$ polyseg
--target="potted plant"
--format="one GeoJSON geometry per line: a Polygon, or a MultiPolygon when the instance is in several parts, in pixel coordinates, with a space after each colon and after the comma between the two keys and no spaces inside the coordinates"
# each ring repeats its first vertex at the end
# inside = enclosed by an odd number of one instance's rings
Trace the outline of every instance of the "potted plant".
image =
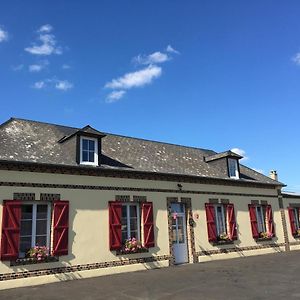
{"type": "Polygon", "coordinates": [[[33,259],[35,261],[44,261],[48,258],[49,254],[49,249],[45,246],[39,246],[37,245],[29,249],[26,256],[29,258],[33,259]]]}
{"type": "Polygon", "coordinates": [[[259,234],[259,238],[262,239],[271,239],[273,236],[273,234],[269,232],[260,232],[259,234]]]}
{"type": "Polygon", "coordinates": [[[147,250],[147,248],[143,247],[141,242],[137,240],[137,239],[133,237],[133,238],[128,239],[126,240],[124,245],[122,253],[123,252],[125,254],[135,253],[146,252],[147,250]]]}

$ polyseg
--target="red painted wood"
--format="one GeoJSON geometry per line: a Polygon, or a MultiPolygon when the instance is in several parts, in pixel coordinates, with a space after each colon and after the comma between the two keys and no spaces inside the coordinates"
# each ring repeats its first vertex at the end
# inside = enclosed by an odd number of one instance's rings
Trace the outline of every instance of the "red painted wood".
{"type": "Polygon", "coordinates": [[[208,239],[211,243],[212,242],[217,240],[217,236],[215,218],[215,212],[214,205],[209,203],[208,203],[205,204],[207,223],[208,239]]]}
{"type": "Polygon", "coordinates": [[[109,203],[109,242],[110,250],[116,250],[121,249],[122,245],[122,234],[121,230],[122,224],[121,225],[122,207],[122,203],[118,202],[114,202],[112,201],[110,202],[109,203]]]}
{"type": "Polygon", "coordinates": [[[236,220],[235,216],[234,205],[230,203],[226,205],[227,214],[229,227],[229,235],[230,239],[235,240],[237,240],[237,235],[236,220]]]}
{"type": "Polygon", "coordinates": [[[144,239],[144,247],[148,248],[153,247],[155,246],[154,233],[153,211],[153,206],[152,202],[146,202],[142,204],[143,223],[144,239]]]}
{"type": "Polygon", "coordinates": [[[293,207],[289,207],[288,210],[290,222],[292,235],[296,235],[297,234],[297,230],[295,220],[295,214],[294,209],[293,207]]]}
{"type": "Polygon", "coordinates": [[[275,235],[275,231],[273,219],[272,209],[271,205],[267,205],[266,208],[266,216],[268,228],[268,231],[270,234],[271,232],[274,237],[275,235]]]}
{"type": "Polygon", "coordinates": [[[249,209],[250,219],[252,232],[253,238],[259,238],[258,226],[257,223],[256,210],[256,206],[251,204],[248,205],[249,209]]]}
{"type": "Polygon", "coordinates": [[[66,255],[68,254],[68,242],[69,220],[69,201],[64,200],[64,201],[60,200],[58,201],[54,201],[53,212],[53,249],[52,253],[57,256],[66,255]]]}
{"type": "Polygon", "coordinates": [[[18,258],[19,254],[20,231],[21,209],[21,201],[15,200],[4,200],[3,203],[2,227],[1,248],[1,260],[3,261],[10,260],[14,260],[18,258]]]}

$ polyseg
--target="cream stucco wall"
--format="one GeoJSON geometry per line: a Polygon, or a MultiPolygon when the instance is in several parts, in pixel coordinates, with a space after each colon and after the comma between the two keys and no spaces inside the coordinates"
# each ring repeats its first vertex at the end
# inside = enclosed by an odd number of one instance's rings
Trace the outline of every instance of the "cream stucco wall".
{"type": "MultiPolygon", "coordinates": [[[[167,197],[187,197],[192,199],[193,215],[198,214],[199,218],[194,218],[195,222],[194,232],[196,252],[214,250],[224,248],[257,246],[269,242],[256,242],[252,237],[249,217],[248,206],[252,200],[267,201],[272,205],[276,236],[272,242],[277,243],[284,243],[284,239],[276,189],[268,189],[253,187],[245,187],[186,183],[182,183],[183,192],[167,192],[162,190],[178,190],[177,182],[86,176],[25,172],[9,171],[0,171],[0,182],[17,182],[55,184],[84,185],[93,186],[120,187],[152,189],[161,189],[161,191],[134,191],[83,189],[40,187],[0,186],[0,220],[2,220],[2,199],[12,199],[14,192],[25,193],[35,193],[38,200],[40,193],[61,194],[61,200],[70,200],[69,249],[69,255],[60,257],[59,262],[11,267],[9,262],[0,262],[0,274],[30,270],[53,268],[63,266],[115,261],[126,258],[127,256],[117,256],[109,250],[108,209],[108,201],[115,201],[115,195],[146,196],[148,201],[153,201],[156,247],[150,249],[149,253],[130,255],[130,258],[153,256],[169,255],[168,219],[166,201],[167,197]],[[234,204],[238,229],[238,240],[232,245],[214,246],[209,243],[207,237],[207,229],[204,205],[211,198],[227,199],[234,204]],[[233,195],[234,194],[265,195],[261,196],[233,195]],[[227,192],[231,195],[221,195],[227,192]]],[[[242,254],[231,253],[212,255],[206,257],[200,256],[200,261],[236,257],[242,254]]],[[[249,251],[245,251],[245,255],[253,255],[279,251],[283,247],[274,249],[260,249],[249,251]]],[[[168,263],[162,261],[152,266],[164,266],[168,263]]],[[[95,271],[90,274],[102,274],[110,271],[95,271]]],[[[115,267],[110,272],[115,272],[119,267],[115,267]]],[[[129,265],[122,268],[130,270],[129,265]]]]}

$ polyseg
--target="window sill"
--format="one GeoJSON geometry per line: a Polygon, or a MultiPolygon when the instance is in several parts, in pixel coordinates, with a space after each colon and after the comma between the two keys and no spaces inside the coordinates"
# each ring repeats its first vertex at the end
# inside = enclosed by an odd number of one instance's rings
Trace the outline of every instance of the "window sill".
{"type": "Polygon", "coordinates": [[[254,239],[258,242],[265,241],[270,241],[274,238],[272,237],[269,237],[265,238],[258,238],[254,239]]]}
{"type": "Polygon", "coordinates": [[[221,245],[234,244],[234,241],[232,240],[216,240],[218,241],[213,241],[212,244],[214,246],[221,245]]]}
{"type": "Polygon", "coordinates": [[[300,239],[300,235],[298,234],[294,235],[293,236],[293,237],[298,239],[299,237],[300,239]]]}
{"type": "Polygon", "coordinates": [[[37,264],[43,263],[58,262],[59,260],[59,258],[55,256],[50,256],[43,260],[39,260],[32,258],[20,258],[14,261],[12,261],[10,262],[10,266],[18,266],[22,265],[37,264]]]}
{"type": "Polygon", "coordinates": [[[133,252],[129,252],[122,249],[118,250],[116,250],[116,255],[132,255],[136,254],[145,253],[149,252],[149,249],[145,248],[146,249],[140,249],[139,251],[133,252]]]}

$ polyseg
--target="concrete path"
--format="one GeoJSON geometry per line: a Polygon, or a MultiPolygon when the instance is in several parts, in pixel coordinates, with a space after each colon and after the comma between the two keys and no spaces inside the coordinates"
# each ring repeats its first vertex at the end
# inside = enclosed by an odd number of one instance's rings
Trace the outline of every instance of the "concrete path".
{"type": "Polygon", "coordinates": [[[300,299],[300,250],[291,252],[267,255],[188,265],[184,265],[168,268],[122,274],[50,284],[46,285],[0,291],[0,299],[7,300],[11,299],[15,300],[52,299],[50,300],[69,299],[73,300],[82,299],[107,299],[111,300],[116,299],[128,300],[141,299],[170,299],[174,300],[181,299],[202,299],[206,300],[215,299],[229,300],[242,299],[273,299],[300,299]]]}

